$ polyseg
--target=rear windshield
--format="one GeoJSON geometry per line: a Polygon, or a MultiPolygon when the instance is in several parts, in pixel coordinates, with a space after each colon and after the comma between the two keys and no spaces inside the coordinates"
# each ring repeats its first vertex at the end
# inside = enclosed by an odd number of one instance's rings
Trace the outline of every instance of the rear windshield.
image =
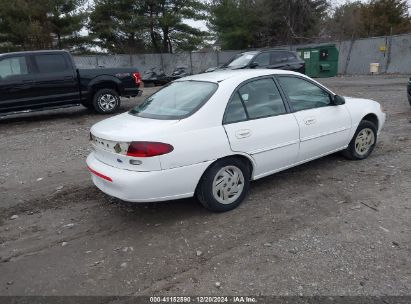
{"type": "Polygon", "coordinates": [[[178,81],[170,84],[149,97],[143,102],[132,109],[129,113],[141,117],[157,119],[180,119],[185,118],[191,115],[201,107],[214,93],[217,89],[218,85],[210,82],[194,81],[178,81]]]}

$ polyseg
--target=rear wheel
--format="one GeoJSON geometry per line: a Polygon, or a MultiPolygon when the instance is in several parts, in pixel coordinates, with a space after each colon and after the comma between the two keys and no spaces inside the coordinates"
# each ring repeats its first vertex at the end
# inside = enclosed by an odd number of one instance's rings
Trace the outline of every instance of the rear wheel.
{"type": "Polygon", "coordinates": [[[343,151],[343,155],[349,159],[354,160],[361,160],[367,158],[372,152],[376,144],[377,140],[377,128],[374,123],[363,119],[360,123],[347,149],[343,151]]]}
{"type": "Polygon", "coordinates": [[[223,212],[231,210],[237,207],[245,198],[249,190],[250,178],[250,170],[247,164],[236,158],[226,158],[216,162],[206,171],[199,184],[197,190],[197,197],[204,207],[215,212],[223,212]]]}
{"type": "Polygon", "coordinates": [[[101,89],[96,92],[93,97],[93,107],[98,113],[103,114],[110,114],[114,113],[119,109],[120,105],[120,98],[118,94],[115,90],[111,89],[101,89]]]}

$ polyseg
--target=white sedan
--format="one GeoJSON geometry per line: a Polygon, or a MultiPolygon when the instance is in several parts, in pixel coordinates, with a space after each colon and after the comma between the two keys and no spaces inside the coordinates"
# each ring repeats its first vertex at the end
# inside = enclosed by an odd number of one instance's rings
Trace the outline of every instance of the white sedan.
{"type": "Polygon", "coordinates": [[[99,122],[91,128],[91,139],[94,150],[87,158],[87,164],[95,185],[109,195],[131,202],[145,202],[171,200],[196,196],[205,207],[213,211],[228,211],[238,206],[246,197],[251,180],[255,180],[341,150],[348,159],[358,160],[367,158],[373,150],[385,121],[385,115],[379,103],[371,100],[343,97],[337,95],[316,81],[299,73],[279,70],[242,70],[216,72],[190,76],[173,82],[149,97],[129,112],[99,122]]]}

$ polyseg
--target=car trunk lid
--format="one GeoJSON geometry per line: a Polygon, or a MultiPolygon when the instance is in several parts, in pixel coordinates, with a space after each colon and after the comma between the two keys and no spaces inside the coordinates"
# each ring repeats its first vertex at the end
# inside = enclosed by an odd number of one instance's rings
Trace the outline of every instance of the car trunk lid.
{"type": "Polygon", "coordinates": [[[135,171],[152,171],[161,170],[160,156],[144,157],[134,157],[126,155],[131,142],[141,141],[148,142],[146,141],[158,142],[161,134],[169,127],[179,122],[175,120],[162,120],[150,119],[138,117],[125,113],[102,121],[94,125],[91,130],[90,139],[95,156],[100,161],[108,165],[118,168],[135,171]]]}

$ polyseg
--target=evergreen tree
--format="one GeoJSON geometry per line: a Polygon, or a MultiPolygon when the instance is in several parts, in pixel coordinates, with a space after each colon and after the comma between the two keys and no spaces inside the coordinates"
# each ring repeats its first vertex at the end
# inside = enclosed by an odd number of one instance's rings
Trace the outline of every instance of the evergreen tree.
{"type": "Polygon", "coordinates": [[[54,48],[70,48],[74,45],[78,45],[80,40],[75,41],[83,27],[86,16],[81,8],[84,2],[83,0],[17,0],[13,1],[5,0],[0,0],[0,49],[8,51],[17,50],[47,49],[54,48]]]}
{"type": "Polygon", "coordinates": [[[397,34],[406,32],[411,30],[411,22],[408,10],[407,0],[373,0],[367,5],[363,16],[365,31],[367,32],[367,36],[378,36],[389,35],[390,33],[397,34]]]}
{"type": "Polygon", "coordinates": [[[205,18],[205,5],[199,0],[96,0],[94,10],[91,14],[89,27],[91,34],[102,47],[110,52],[117,53],[140,52],[146,50],[158,52],[172,53],[175,48],[181,50],[195,50],[203,41],[206,36],[204,32],[188,25],[184,20],[189,19],[200,20],[205,18]]]}
{"type": "Polygon", "coordinates": [[[216,32],[217,38],[224,49],[239,49],[253,47],[263,47],[281,44],[304,42],[317,36],[321,31],[320,25],[325,16],[328,7],[327,0],[291,0],[287,1],[281,0],[213,0],[210,5],[210,28],[216,32]]]}

